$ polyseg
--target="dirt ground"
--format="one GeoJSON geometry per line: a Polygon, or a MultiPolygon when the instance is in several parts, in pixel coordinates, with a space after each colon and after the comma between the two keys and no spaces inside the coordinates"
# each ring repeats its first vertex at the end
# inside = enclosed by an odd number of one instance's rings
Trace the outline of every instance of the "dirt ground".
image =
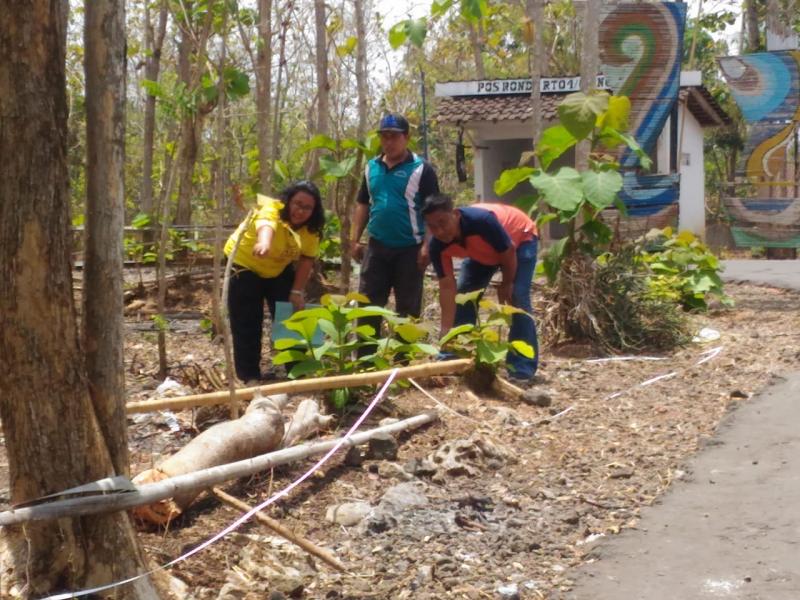
{"type": "MultiPolygon", "coordinates": [[[[418,382],[435,401],[415,388],[396,388],[362,428],[372,427],[386,417],[404,418],[439,406],[441,421],[399,437],[397,458],[344,462],[342,455],[335,456],[310,480],[268,510],[268,515],[334,553],[349,569],[342,574],[277,538],[258,524],[250,523],[170,570],[187,585],[186,598],[383,598],[558,598],[571,589],[574,568],[582,564],[597,539],[637,526],[640,509],[653,503],[675,480],[685,476],[686,460],[708,441],[723,417],[778,375],[800,365],[800,294],[739,284],[726,287],[737,307],[693,317],[697,330],[705,327],[719,332],[719,339],[687,346],[668,356],[617,357],[631,360],[596,361],[584,347],[543,348],[538,389],[552,404],[544,408],[499,398],[474,396],[455,376],[418,382]],[[357,502],[370,513],[357,524],[346,526],[325,519],[330,507],[357,502]]],[[[193,393],[213,390],[224,376],[221,350],[202,330],[196,311],[208,301],[203,281],[190,282],[191,304],[182,304],[185,290],[175,290],[173,332],[167,337],[172,377],[193,393]]],[[[133,473],[139,472],[182,446],[199,430],[225,416],[219,409],[137,415],[129,420],[133,473]]],[[[207,496],[165,530],[142,532],[144,546],[155,563],[164,564],[204,541],[240,515],[207,496]]],[[[128,391],[131,401],[153,398],[158,384],[156,338],[142,304],[128,310],[125,362],[128,391]]],[[[285,487],[313,464],[311,459],[228,485],[227,491],[254,506],[285,487]]],[[[0,504],[7,502],[7,464],[0,453],[0,504]]],[[[338,431],[354,420],[360,406],[336,422],[338,431]]]]}

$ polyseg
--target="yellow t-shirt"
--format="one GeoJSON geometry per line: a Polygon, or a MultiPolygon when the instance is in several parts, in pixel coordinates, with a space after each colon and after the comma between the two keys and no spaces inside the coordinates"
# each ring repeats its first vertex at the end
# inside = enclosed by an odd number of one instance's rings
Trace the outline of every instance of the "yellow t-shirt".
{"type": "Polygon", "coordinates": [[[246,268],[265,278],[277,277],[292,262],[296,261],[301,256],[314,258],[318,255],[320,238],[305,226],[295,231],[289,224],[282,221],[279,215],[284,204],[278,200],[258,194],[257,199],[258,211],[247,227],[247,219],[242,223],[226,242],[224,252],[228,257],[233,249],[240,231],[245,228],[233,260],[235,264],[246,268]],[[274,231],[270,249],[265,257],[255,257],[252,252],[257,240],[257,232],[260,227],[266,225],[274,231]]]}

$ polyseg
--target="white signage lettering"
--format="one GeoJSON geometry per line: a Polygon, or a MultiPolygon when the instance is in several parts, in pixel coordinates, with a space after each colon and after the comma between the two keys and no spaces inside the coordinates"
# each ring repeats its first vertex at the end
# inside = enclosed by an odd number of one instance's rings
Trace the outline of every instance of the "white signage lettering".
{"type": "MultiPolygon", "coordinates": [[[[532,89],[532,81],[528,79],[505,79],[501,80],[485,80],[436,83],[435,96],[478,96],[516,94],[530,94],[532,89]]],[[[540,79],[540,93],[568,93],[580,90],[580,77],[549,77],[540,79]]],[[[605,77],[601,75],[597,79],[597,89],[607,89],[605,77]]]]}

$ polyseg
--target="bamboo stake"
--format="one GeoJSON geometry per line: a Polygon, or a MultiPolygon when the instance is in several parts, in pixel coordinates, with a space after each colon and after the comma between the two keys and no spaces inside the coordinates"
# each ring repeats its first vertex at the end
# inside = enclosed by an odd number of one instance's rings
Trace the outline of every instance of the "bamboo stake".
{"type": "MultiPolygon", "coordinates": [[[[190,490],[205,489],[230,480],[236,479],[327,452],[339,443],[342,437],[312,444],[303,444],[265,454],[252,458],[173,477],[154,483],[137,486],[131,491],[127,490],[70,498],[14,509],[0,513],[0,527],[31,521],[112,512],[149,504],[184,493],[190,490]]],[[[437,420],[439,416],[436,411],[430,411],[395,423],[352,435],[341,444],[344,449],[365,443],[374,436],[383,433],[395,433],[419,427],[437,420]]]]}
{"type": "MultiPolygon", "coordinates": [[[[236,389],[236,398],[249,401],[257,391],[265,396],[283,393],[294,394],[305,392],[384,383],[394,369],[380,371],[328,377],[303,379],[259,386],[236,389]]],[[[174,398],[160,398],[155,400],[127,403],[126,408],[127,415],[168,409],[183,409],[193,407],[229,403],[231,399],[229,391],[222,391],[174,398]]],[[[471,359],[459,359],[457,360],[436,362],[399,368],[396,376],[396,380],[463,372],[472,365],[471,359]]]]}
{"type": "MultiPolygon", "coordinates": [[[[332,554],[305,538],[296,534],[259,510],[253,515],[257,520],[270,529],[284,538],[298,546],[310,554],[319,558],[331,566],[342,572],[346,572],[346,567],[335,557],[332,554]]],[[[248,504],[226,493],[215,486],[211,491],[220,501],[246,513],[253,509],[248,504]]]]}

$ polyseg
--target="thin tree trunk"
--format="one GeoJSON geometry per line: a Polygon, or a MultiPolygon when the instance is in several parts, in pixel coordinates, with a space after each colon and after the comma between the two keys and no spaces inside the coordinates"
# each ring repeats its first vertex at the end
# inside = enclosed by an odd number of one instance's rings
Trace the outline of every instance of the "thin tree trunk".
{"type": "Polygon", "coordinates": [[[116,0],[99,0],[87,4],[85,18],[85,47],[87,168],[86,229],[84,256],[83,313],[83,336],[87,373],[94,407],[117,474],[129,474],[129,464],[125,413],[123,347],[122,247],[124,218],[125,70],[125,25],[124,4],[116,0]]]}
{"type": "Polygon", "coordinates": [[[262,192],[269,193],[271,188],[272,172],[272,159],[271,152],[272,148],[270,115],[271,105],[272,53],[272,0],[259,0],[259,39],[256,71],[255,69],[256,79],[257,96],[256,100],[260,180],[262,192]]]}
{"type": "Polygon", "coordinates": [[[758,12],[759,4],[758,0],[747,0],[744,7],[745,12],[744,17],[744,22],[746,23],[747,43],[747,52],[756,52],[761,49],[759,25],[759,16],[758,12]]]}
{"type": "Polygon", "coordinates": [[[531,93],[531,103],[532,109],[531,126],[532,144],[535,149],[542,131],[541,106],[541,90],[540,85],[543,64],[545,60],[543,32],[544,22],[544,11],[543,0],[526,0],[526,15],[529,25],[533,29],[529,47],[529,67],[532,84],[531,93]]]}
{"type": "MultiPolygon", "coordinates": [[[[581,64],[581,92],[588,93],[596,88],[596,83],[599,66],[598,39],[600,11],[602,7],[602,0],[586,0],[583,17],[582,47],[581,64]]],[[[585,140],[576,145],[576,169],[585,170],[588,166],[589,142],[585,140]]]]}
{"type": "MultiPolygon", "coordinates": [[[[0,409],[10,473],[10,503],[15,504],[113,474],[114,469],[91,398],[79,336],[71,278],[71,243],[67,159],[67,113],[65,58],[68,3],[60,0],[33,0],[22,3],[0,1],[0,136],[0,352],[4,371],[0,383],[0,409]]],[[[119,513],[110,516],[69,519],[0,529],[0,597],[34,597],[106,583],[146,570],[128,515],[119,513]]],[[[86,24],[91,33],[102,20],[101,15],[121,11],[121,4],[92,0],[86,7],[86,24]]],[[[120,598],[158,598],[151,582],[145,579],[117,591],[120,598]]],[[[115,24],[104,32],[119,31],[115,24]]]]}
{"type": "MultiPolygon", "coordinates": [[[[145,102],[143,144],[142,173],[142,183],[139,210],[143,213],[153,216],[154,212],[153,183],[152,179],[155,141],[155,125],[156,97],[147,92],[145,102]]],[[[154,32],[150,18],[150,7],[146,4],[145,15],[145,47],[147,54],[145,69],[145,77],[148,81],[157,82],[159,76],[161,63],[161,56],[168,18],[168,8],[166,3],[162,0],[159,10],[157,32],[154,32]]],[[[148,228],[144,233],[144,241],[146,245],[152,244],[154,237],[152,228],[148,228]]],[[[155,222],[151,218],[151,227],[155,222]]]]}
{"type": "Polygon", "coordinates": [[[279,144],[282,121],[280,108],[281,104],[283,81],[283,75],[286,65],[286,54],[285,56],[287,34],[293,3],[289,2],[286,7],[286,14],[282,17],[279,12],[279,18],[281,30],[280,37],[278,70],[277,79],[274,96],[273,127],[272,145],[270,159],[270,171],[273,172],[275,160],[279,158],[279,144]]]}
{"type": "MultiPolygon", "coordinates": [[[[182,115],[180,129],[181,151],[177,156],[178,164],[178,196],[174,224],[182,226],[186,226],[191,223],[194,169],[199,151],[198,129],[197,124],[199,118],[198,110],[186,112],[182,115]]],[[[193,43],[191,37],[190,25],[184,22],[181,26],[181,35],[178,52],[179,76],[187,90],[192,90],[194,84],[192,70],[193,43]]]]}
{"type": "MultiPolygon", "coordinates": [[[[326,11],[325,0],[314,0],[315,18],[315,29],[316,33],[315,40],[316,64],[317,96],[317,115],[315,133],[328,135],[330,131],[329,118],[329,100],[330,86],[328,72],[327,37],[326,22],[326,11]]],[[[318,161],[320,153],[315,150],[311,166],[315,173],[319,168],[318,161]]]]}
{"type": "Polygon", "coordinates": [[[485,79],[486,76],[482,52],[481,42],[478,31],[475,24],[470,21],[467,22],[468,29],[468,33],[474,61],[476,75],[478,79],[485,79]]]}

